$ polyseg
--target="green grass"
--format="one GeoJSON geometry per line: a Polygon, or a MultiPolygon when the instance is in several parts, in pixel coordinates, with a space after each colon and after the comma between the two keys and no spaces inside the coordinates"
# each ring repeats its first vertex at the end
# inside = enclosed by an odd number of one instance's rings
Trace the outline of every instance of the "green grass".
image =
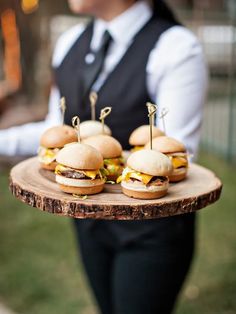
{"type": "MultiPolygon", "coordinates": [[[[70,219],[55,216],[50,214],[44,213],[23,204],[13,198],[7,188],[7,171],[0,178],[0,300],[17,312],[27,314],[94,314],[96,308],[83,274],[81,264],[78,260],[70,219]]],[[[235,167],[229,166],[221,160],[202,153],[200,163],[214,170],[223,181],[224,185],[221,201],[199,212],[198,217],[197,248],[195,259],[190,275],[183,290],[177,307],[176,314],[231,314],[236,313],[236,191],[236,184],[235,167]]]]}

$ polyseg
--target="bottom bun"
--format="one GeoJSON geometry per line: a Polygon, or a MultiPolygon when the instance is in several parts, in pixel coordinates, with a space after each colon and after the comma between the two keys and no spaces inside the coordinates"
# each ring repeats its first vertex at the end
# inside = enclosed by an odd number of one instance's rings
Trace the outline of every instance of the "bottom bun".
{"type": "Polygon", "coordinates": [[[59,183],[59,187],[63,192],[72,194],[85,195],[90,195],[99,193],[103,190],[104,186],[104,183],[102,183],[102,184],[94,186],[88,187],[89,186],[83,187],[78,187],[68,186],[60,184],[59,183]]]}
{"type": "Polygon", "coordinates": [[[52,162],[49,164],[40,163],[40,164],[42,168],[47,170],[54,171],[57,165],[57,162],[55,161],[53,162],[52,162]]]}
{"type": "Polygon", "coordinates": [[[122,186],[122,192],[126,195],[133,198],[142,199],[155,199],[160,198],[166,195],[167,193],[167,189],[165,190],[157,191],[153,192],[147,191],[146,192],[142,191],[137,191],[128,189],[122,186]]]}
{"type": "Polygon", "coordinates": [[[169,177],[169,181],[172,182],[177,182],[181,181],[186,178],[187,172],[187,168],[185,167],[181,167],[183,168],[174,169],[172,173],[169,177]]]}

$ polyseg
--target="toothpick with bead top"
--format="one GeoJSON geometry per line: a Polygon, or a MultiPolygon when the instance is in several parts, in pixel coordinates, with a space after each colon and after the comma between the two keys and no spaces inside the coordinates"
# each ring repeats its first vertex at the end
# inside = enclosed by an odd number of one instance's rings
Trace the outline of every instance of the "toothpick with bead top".
{"type": "Polygon", "coordinates": [[[94,92],[91,92],[89,96],[91,109],[91,120],[95,121],[96,119],[96,111],[95,109],[98,97],[97,93],[93,91],[94,92]]]}
{"type": "Polygon", "coordinates": [[[159,119],[162,119],[163,129],[163,130],[166,135],[166,128],[165,121],[165,117],[168,113],[169,112],[168,108],[164,108],[166,107],[162,108],[161,112],[159,116],[159,119]]]}
{"type": "Polygon", "coordinates": [[[66,106],[66,102],[65,97],[62,97],[60,100],[60,107],[62,115],[62,123],[64,126],[65,122],[65,116],[66,106]]]}
{"type": "Polygon", "coordinates": [[[157,105],[153,104],[149,102],[146,105],[148,109],[149,124],[150,126],[150,149],[152,149],[152,128],[154,124],[154,117],[157,110],[157,105]]]}
{"type": "Polygon", "coordinates": [[[81,143],[80,130],[80,120],[78,116],[74,116],[72,119],[72,125],[76,131],[77,133],[78,138],[78,142],[81,143]]]}
{"type": "Polygon", "coordinates": [[[105,122],[105,118],[111,113],[112,107],[106,107],[101,110],[99,120],[101,120],[102,124],[102,134],[105,134],[105,130],[104,128],[105,122]]]}

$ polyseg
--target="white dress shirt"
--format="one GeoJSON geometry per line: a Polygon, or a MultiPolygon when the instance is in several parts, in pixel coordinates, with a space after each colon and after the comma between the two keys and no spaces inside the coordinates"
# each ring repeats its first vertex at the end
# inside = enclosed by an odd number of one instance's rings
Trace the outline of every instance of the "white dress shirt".
{"type": "MultiPolygon", "coordinates": [[[[158,104],[158,111],[161,112],[163,108],[168,108],[168,113],[165,118],[165,127],[167,135],[180,140],[185,144],[189,152],[196,156],[200,137],[200,128],[207,84],[207,73],[201,46],[195,36],[183,26],[174,26],[163,33],[158,41],[150,53],[147,64],[146,71],[146,79],[147,87],[150,97],[154,103],[158,104]]],[[[110,33],[113,39],[104,62],[104,67],[93,87],[94,90],[98,91],[108,75],[114,68],[122,57],[132,42],[133,38],[151,17],[151,9],[146,1],[139,1],[123,13],[111,21],[107,22],[97,19],[94,24],[94,31],[91,43],[91,49],[95,50],[99,49],[103,33],[107,29],[110,33]]],[[[0,131],[0,154],[7,155],[24,155],[35,154],[38,147],[41,134],[48,128],[61,122],[61,118],[59,106],[60,94],[56,86],[54,86],[51,91],[49,102],[49,113],[43,122],[30,123],[0,131]]],[[[61,35],[56,45],[52,63],[54,67],[58,67],[61,63],[74,43],[82,33],[85,27],[84,25],[77,25],[61,35]]],[[[163,123],[157,118],[156,124],[163,130],[163,123]]]]}

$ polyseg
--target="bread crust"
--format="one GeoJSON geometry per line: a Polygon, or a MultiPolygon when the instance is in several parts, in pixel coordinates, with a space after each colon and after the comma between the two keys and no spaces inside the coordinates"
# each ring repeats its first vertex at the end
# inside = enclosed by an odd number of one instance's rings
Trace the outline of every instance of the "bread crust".
{"type": "Polygon", "coordinates": [[[169,158],[165,155],[161,153],[154,150],[147,149],[143,149],[135,152],[130,155],[127,161],[127,166],[139,172],[150,175],[155,176],[167,176],[171,174],[172,170],[172,164],[169,158]]]}
{"type": "Polygon", "coordinates": [[[87,170],[93,170],[100,169],[103,165],[103,158],[100,152],[99,152],[93,147],[86,144],[74,143],[67,145],[62,149],[59,151],[56,157],[56,161],[62,165],[76,169],[87,170]]]}
{"type": "Polygon", "coordinates": [[[113,137],[106,135],[96,135],[98,136],[93,136],[85,139],[84,138],[83,143],[90,145],[96,149],[102,154],[103,158],[113,158],[120,157],[122,153],[122,147],[120,143],[113,137]]]}
{"type": "MultiPolygon", "coordinates": [[[[103,133],[102,127],[102,123],[99,121],[88,120],[83,122],[80,125],[80,135],[82,140],[89,137],[101,134],[103,133]]],[[[111,135],[111,130],[105,123],[104,128],[104,133],[107,135],[111,135]]]]}
{"type": "MultiPolygon", "coordinates": [[[[132,146],[143,146],[150,141],[150,126],[148,125],[142,125],[134,130],[131,134],[129,138],[129,144],[132,146]]],[[[165,135],[160,129],[154,126],[153,126],[152,130],[152,134],[153,138],[165,135]]]]}
{"type": "Polygon", "coordinates": [[[186,168],[188,167],[181,167],[183,168],[176,169],[175,168],[170,176],[169,174],[169,181],[172,182],[178,182],[184,180],[186,178],[188,169],[186,168]]]}
{"type": "Polygon", "coordinates": [[[157,199],[162,197],[166,195],[167,193],[167,189],[165,190],[152,192],[148,191],[147,192],[141,191],[137,191],[125,188],[122,185],[122,192],[126,195],[133,198],[142,199],[157,199]]]}
{"type": "Polygon", "coordinates": [[[103,190],[104,186],[104,183],[102,183],[102,184],[94,186],[88,187],[76,187],[68,186],[60,184],[59,183],[59,187],[63,192],[71,194],[86,195],[98,194],[99,193],[103,190]]]}
{"type": "MultiPolygon", "coordinates": [[[[161,136],[154,138],[152,142],[152,148],[157,151],[161,152],[165,154],[171,153],[182,152],[186,152],[186,148],[185,148],[184,144],[177,140],[171,137],[165,136],[161,136]]],[[[150,146],[150,144],[148,142],[145,146],[145,148],[149,148],[150,146]]]]}
{"type": "Polygon", "coordinates": [[[61,125],[53,127],[52,127],[45,131],[42,135],[40,141],[40,145],[47,148],[61,148],[66,144],[73,142],[77,142],[78,140],[77,134],[75,130],[70,126],[66,125],[61,125]]]}

